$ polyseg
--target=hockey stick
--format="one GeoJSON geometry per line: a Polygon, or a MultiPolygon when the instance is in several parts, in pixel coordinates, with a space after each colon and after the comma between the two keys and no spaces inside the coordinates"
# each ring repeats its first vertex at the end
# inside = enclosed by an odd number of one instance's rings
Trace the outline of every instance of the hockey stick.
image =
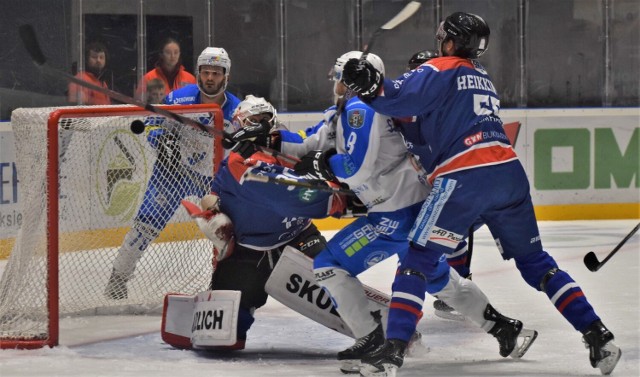
{"type": "Polygon", "coordinates": [[[631,232],[625,236],[622,240],[605,258],[601,263],[593,251],[591,251],[584,256],[584,264],[589,270],[593,272],[597,271],[625,244],[640,228],[640,222],[631,230],[631,232]]]}
{"type": "Polygon", "coordinates": [[[469,228],[468,232],[467,245],[467,258],[465,262],[465,266],[469,269],[470,269],[471,259],[473,254],[474,240],[474,229],[473,225],[469,228]]]}
{"type": "Polygon", "coordinates": [[[263,175],[260,175],[247,171],[244,176],[244,180],[265,183],[269,183],[281,185],[294,186],[306,188],[321,191],[336,193],[338,193],[355,196],[356,195],[353,191],[339,187],[333,187],[307,180],[293,180],[281,178],[277,178],[263,175]]]}
{"type": "MultiPolygon", "coordinates": [[[[380,27],[373,33],[368,42],[363,48],[363,52],[359,60],[362,61],[366,60],[371,49],[379,36],[384,32],[393,29],[405,21],[418,11],[421,5],[421,3],[417,1],[411,1],[398,13],[392,18],[380,27]]],[[[335,126],[339,118],[345,107],[349,97],[346,94],[339,98],[336,104],[337,108],[333,120],[332,125],[335,126]]]]}
{"type": "Polygon", "coordinates": [[[176,113],[160,108],[125,95],[107,88],[95,85],[72,75],[62,70],[53,67],[49,65],[41,49],[33,28],[31,25],[26,24],[19,27],[19,33],[25,47],[33,61],[40,70],[46,74],[57,77],[61,76],[69,81],[97,92],[104,94],[121,103],[135,105],[149,111],[175,120],[206,132],[226,135],[223,131],[219,131],[204,125],[194,120],[176,113]]]}
{"type": "Polygon", "coordinates": [[[421,3],[417,1],[411,1],[397,14],[374,32],[369,41],[364,47],[362,56],[361,56],[360,60],[365,60],[374,43],[381,34],[386,31],[393,29],[405,21],[413,15],[420,7],[421,3]]]}
{"type": "MultiPolygon", "coordinates": [[[[74,76],[60,69],[55,68],[49,65],[46,58],[41,49],[32,25],[26,24],[19,27],[19,33],[25,47],[31,58],[38,68],[44,73],[54,77],[62,77],[69,81],[78,85],[106,95],[115,100],[122,103],[138,106],[148,111],[174,120],[205,132],[230,140],[230,135],[226,132],[203,124],[195,120],[171,111],[141,101],[110,89],[95,85],[74,76]]],[[[272,156],[282,158],[290,163],[295,164],[299,160],[293,157],[288,156],[278,151],[272,149],[256,145],[259,150],[272,156]]],[[[133,121],[131,127],[131,131],[136,134],[142,133],[145,128],[142,122],[142,129],[139,121],[133,121]]]]}

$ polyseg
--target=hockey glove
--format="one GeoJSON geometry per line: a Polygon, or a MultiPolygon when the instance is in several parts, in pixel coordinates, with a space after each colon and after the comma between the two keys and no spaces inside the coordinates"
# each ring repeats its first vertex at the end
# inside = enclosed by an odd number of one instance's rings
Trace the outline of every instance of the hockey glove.
{"type": "Polygon", "coordinates": [[[172,133],[168,132],[162,132],[157,138],[157,159],[164,167],[169,169],[173,167],[177,167],[180,162],[181,158],[180,149],[178,144],[179,140],[178,136],[172,133]]]}
{"type": "Polygon", "coordinates": [[[346,209],[345,213],[342,217],[358,217],[367,216],[368,212],[368,209],[357,196],[349,195],[347,198],[346,209]]]}
{"type": "Polygon", "coordinates": [[[238,142],[246,141],[250,141],[262,146],[269,147],[270,145],[270,132],[272,125],[266,120],[260,121],[260,123],[243,127],[239,130],[231,134],[223,140],[223,146],[228,149],[229,149],[238,142]]]}
{"type": "Polygon", "coordinates": [[[231,219],[219,210],[219,197],[214,193],[204,196],[201,200],[201,207],[187,200],[181,200],[182,204],[204,234],[214,244],[214,265],[218,262],[230,256],[233,252],[235,244],[234,228],[231,219]]]}
{"type": "Polygon", "coordinates": [[[378,94],[384,78],[382,73],[377,70],[368,60],[351,59],[345,63],[343,70],[343,76],[342,81],[349,89],[357,93],[363,99],[367,101],[373,100],[378,94]]]}
{"type": "Polygon", "coordinates": [[[317,150],[308,152],[293,168],[296,175],[304,178],[317,180],[332,181],[336,179],[335,175],[333,173],[329,164],[329,158],[337,153],[336,149],[333,148],[326,151],[317,150]]]}

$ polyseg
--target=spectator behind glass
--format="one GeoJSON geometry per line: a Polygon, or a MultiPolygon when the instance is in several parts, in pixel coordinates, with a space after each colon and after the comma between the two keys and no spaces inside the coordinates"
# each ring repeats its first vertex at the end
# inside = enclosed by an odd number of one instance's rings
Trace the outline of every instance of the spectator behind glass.
{"type": "Polygon", "coordinates": [[[145,96],[143,91],[147,89],[147,83],[154,79],[160,79],[164,84],[165,88],[164,95],[166,95],[170,92],[190,84],[196,84],[196,79],[192,74],[186,71],[184,67],[181,63],[181,52],[179,43],[174,38],[166,38],[162,44],[155,67],[143,76],[142,82],[139,85],[136,93],[138,98],[143,99],[145,96]]]}
{"type": "MultiPolygon", "coordinates": [[[[106,48],[102,43],[96,42],[92,42],[87,45],[85,51],[85,70],[77,73],[75,77],[92,84],[98,86],[108,89],[108,86],[103,77],[108,56],[106,48]]],[[[110,98],[106,95],[87,88],[82,87],[74,83],[70,83],[68,89],[68,100],[71,104],[84,105],[107,105],[111,104],[110,98]]]]}
{"type": "Polygon", "coordinates": [[[154,78],[146,83],[146,97],[145,102],[152,104],[161,104],[165,96],[166,87],[163,81],[158,78],[154,78]]]}

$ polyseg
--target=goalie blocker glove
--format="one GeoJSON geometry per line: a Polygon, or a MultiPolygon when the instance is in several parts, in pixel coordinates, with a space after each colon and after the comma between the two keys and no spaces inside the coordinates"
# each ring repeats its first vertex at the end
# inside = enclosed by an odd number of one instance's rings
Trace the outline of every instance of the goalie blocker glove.
{"type": "Polygon", "coordinates": [[[301,177],[314,180],[334,181],[336,177],[333,173],[329,164],[329,158],[337,153],[336,149],[332,148],[326,151],[317,150],[308,152],[294,167],[295,174],[301,177]]]}
{"type": "Polygon", "coordinates": [[[374,99],[378,95],[384,79],[383,74],[374,67],[372,63],[367,60],[355,59],[351,59],[344,64],[342,81],[349,89],[357,93],[363,100],[370,101],[374,99]]]}

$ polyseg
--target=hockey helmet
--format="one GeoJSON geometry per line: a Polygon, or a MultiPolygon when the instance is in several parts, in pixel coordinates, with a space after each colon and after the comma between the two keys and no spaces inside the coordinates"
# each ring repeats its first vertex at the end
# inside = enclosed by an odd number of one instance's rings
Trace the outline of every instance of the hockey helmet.
{"type": "Polygon", "coordinates": [[[245,126],[255,125],[259,123],[249,118],[254,115],[268,114],[269,116],[265,120],[272,126],[272,130],[276,126],[277,122],[277,113],[275,108],[267,101],[262,97],[256,97],[252,95],[247,95],[243,101],[239,103],[233,115],[233,119],[232,120],[234,131],[236,131],[245,126]]]}
{"type": "MultiPolygon", "coordinates": [[[[329,74],[330,79],[337,82],[342,80],[342,76],[343,68],[346,62],[351,59],[359,59],[362,55],[362,51],[351,51],[344,54],[337,58],[335,63],[329,74]]],[[[384,75],[385,74],[385,70],[383,62],[380,57],[374,54],[370,53],[367,56],[366,60],[370,62],[374,67],[384,75]]]]}
{"type": "Polygon", "coordinates": [[[207,47],[201,53],[197,60],[197,72],[200,72],[200,67],[204,65],[222,67],[226,76],[228,76],[230,72],[231,64],[231,60],[228,54],[224,48],[211,47],[207,47]]]}
{"type": "Polygon", "coordinates": [[[407,66],[409,70],[413,70],[427,61],[431,59],[439,56],[437,51],[429,50],[420,51],[415,53],[409,60],[407,66]]]}
{"type": "Polygon", "coordinates": [[[438,50],[442,53],[442,44],[449,40],[453,40],[455,45],[455,50],[453,55],[464,58],[477,59],[488,49],[490,30],[486,22],[479,16],[474,14],[462,12],[455,12],[446,18],[440,25],[436,34],[436,38],[438,42],[438,50]]]}

